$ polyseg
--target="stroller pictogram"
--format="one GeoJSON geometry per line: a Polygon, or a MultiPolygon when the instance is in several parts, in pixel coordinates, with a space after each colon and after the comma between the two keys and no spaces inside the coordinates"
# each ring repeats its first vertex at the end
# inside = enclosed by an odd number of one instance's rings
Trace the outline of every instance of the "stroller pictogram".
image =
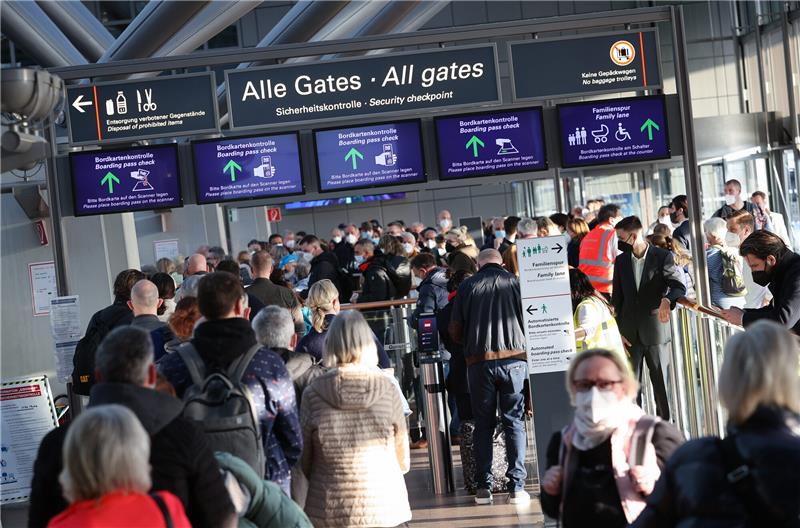
{"type": "Polygon", "coordinates": [[[592,130],[591,133],[594,138],[594,143],[604,143],[608,141],[609,128],[604,124],[602,124],[599,130],[592,130]]]}

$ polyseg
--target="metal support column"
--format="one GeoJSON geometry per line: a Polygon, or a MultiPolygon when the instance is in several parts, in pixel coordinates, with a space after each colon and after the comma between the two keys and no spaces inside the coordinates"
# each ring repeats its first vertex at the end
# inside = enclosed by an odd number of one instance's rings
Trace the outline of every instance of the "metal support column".
{"type": "Polygon", "coordinates": [[[683,11],[681,6],[670,6],[676,82],[681,118],[681,129],[684,148],[684,175],[689,204],[692,239],[693,266],[697,299],[703,305],[710,306],[710,295],[707,277],[707,264],[704,249],[705,240],[702,228],[702,215],[700,181],[694,134],[690,87],[683,11]]]}

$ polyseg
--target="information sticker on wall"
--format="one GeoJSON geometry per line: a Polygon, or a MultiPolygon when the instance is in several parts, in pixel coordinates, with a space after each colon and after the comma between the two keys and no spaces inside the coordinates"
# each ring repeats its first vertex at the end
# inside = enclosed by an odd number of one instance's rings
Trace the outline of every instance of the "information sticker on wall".
{"type": "Polygon", "coordinates": [[[155,262],[163,258],[167,258],[173,261],[178,258],[180,253],[179,248],[179,239],[171,239],[169,240],[153,241],[155,258],[155,262]]]}
{"type": "Polygon", "coordinates": [[[28,263],[32,300],[33,316],[46,316],[49,312],[51,299],[57,296],[56,272],[54,263],[53,261],[28,263]]]}
{"type": "Polygon", "coordinates": [[[22,502],[28,499],[30,495],[34,463],[42,438],[57,425],[57,416],[48,380],[46,375],[2,381],[0,392],[0,415],[2,438],[0,442],[0,503],[22,502]]]}
{"type": "Polygon", "coordinates": [[[80,317],[79,296],[74,296],[55,297],[51,302],[50,313],[51,332],[54,343],[54,351],[56,366],[57,379],[62,382],[69,382],[73,368],[73,359],[76,346],[82,335],[80,317]]]}

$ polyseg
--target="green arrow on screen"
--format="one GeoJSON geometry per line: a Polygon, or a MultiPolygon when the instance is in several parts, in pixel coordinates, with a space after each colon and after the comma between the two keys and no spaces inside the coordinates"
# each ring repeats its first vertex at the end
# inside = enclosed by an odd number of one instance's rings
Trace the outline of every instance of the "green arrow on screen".
{"type": "Polygon", "coordinates": [[[473,156],[478,158],[478,146],[483,147],[485,146],[484,142],[480,140],[477,136],[473,135],[470,139],[466,144],[466,148],[467,150],[471,148],[473,149],[473,156]]]}
{"type": "Polygon", "coordinates": [[[641,127],[640,130],[642,132],[647,128],[648,135],[648,139],[651,140],[653,139],[652,129],[661,130],[658,124],[652,120],[653,119],[648,118],[641,127]]]}
{"type": "Polygon", "coordinates": [[[345,161],[351,160],[352,164],[352,167],[354,170],[357,169],[357,158],[363,160],[364,158],[363,154],[355,148],[353,146],[348,152],[345,157],[345,161]]]}
{"type": "Polygon", "coordinates": [[[236,177],[235,172],[237,170],[241,171],[242,169],[240,165],[231,159],[225,166],[222,173],[229,172],[232,183],[236,181],[236,177]]]}
{"type": "Polygon", "coordinates": [[[107,172],[101,181],[101,186],[108,184],[108,190],[109,194],[113,194],[113,187],[114,183],[120,184],[120,180],[111,172],[107,172]]]}

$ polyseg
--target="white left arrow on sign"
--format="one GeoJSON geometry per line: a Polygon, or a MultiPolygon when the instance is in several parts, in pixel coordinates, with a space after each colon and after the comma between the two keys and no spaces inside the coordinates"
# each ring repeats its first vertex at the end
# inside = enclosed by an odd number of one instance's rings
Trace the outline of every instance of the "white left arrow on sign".
{"type": "Polygon", "coordinates": [[[90,100],[88,101],[82,101],[83,98],[83,94],[81,94],[73,102],[72,106],[81,113],[85,113],[85,110],[81,107],[86,106],[90,106],[94,103],[90,100]]]}

